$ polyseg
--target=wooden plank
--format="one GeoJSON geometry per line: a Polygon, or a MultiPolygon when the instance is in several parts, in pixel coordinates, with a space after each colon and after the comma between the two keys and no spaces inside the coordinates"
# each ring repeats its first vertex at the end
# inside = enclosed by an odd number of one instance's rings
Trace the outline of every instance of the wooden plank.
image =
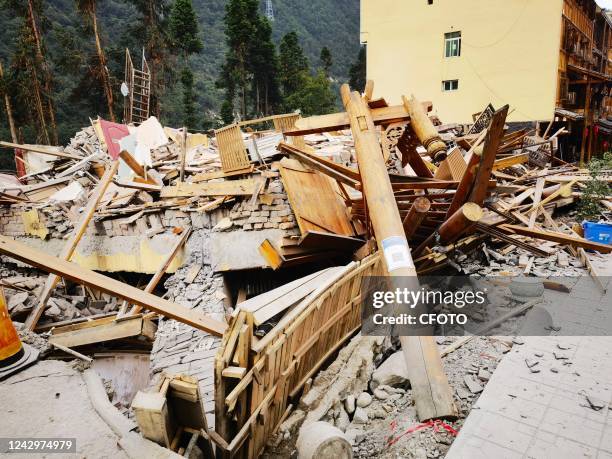
{"type": "Polygon", "coordinates": [[[222,336],[226,328],[226,324],[211,318],[203,314],[168,301],[134,287],[98,273],[81,267],[75,263],[51,256],[44,252],[31,248],[26,245],[4,236],[0,236],[0,253],[51,273],[126,300],[131,303],[137,304],[157,313],[218,336],[222,336]]]}
{"type": "MultiPolygon", "coordinates": [[[[182,235],[177,240],[166,257],[154,275],[149,281],[144,291],[150,293],[152,293],[174,259],[191,234],[191,226],[186,229],[184,229],[182,235]]],[[[139,306],[135,306],[130,312],[130,316],[137,314],[143,309],[139,306]]],[[[125,301],[120,310],[124,310],[128,307],[127,302],[125,301]]]]}
{"type": "MultiPolygon", "coordinates": [[[[316,116],[305,118],[301,118],[296,121],[296,130],[284,132],[286,136],[295,136],[325,132],[346,129],[350,127],[350,119],[347,112],[316,116]]],[[[411,117],[403,104],[393,106],[371,109],[371,115],[375,125],[388,124],[396,122],[409,121],[411,117]]],[[[423,107],[428,107],[430,103],[423,103],[423,107]]]]}
{"type": "Polygon", "coordinates": [[[20,144],[12,143],[10,142],[0,141],[0,146],[8,148],[14,148],[26,151],[27,152],[33,152],[41,154],[71,159],[77,160],[81,160],[84,158],[81,156],[73,155],[62,152],[64,151],[59,151],[59,147],[55,147],[42,145],[20,144]]]}
{"type": "Polygon", "coordinates": [[[478,169],[474,180],[474,184],[469,197],[468,201],[482,206],[486,197],[488,187],[487,183],[490,178],[497,151],[502,138],[505,121],[508,113],[509,106],[506,105],[494,113],[492,121],[485,138],[483,147],[483,151],[478,169]]]}
{"type": "Polygon", "coordinates": [[[523,164],[529,160],[529,153],[522,153],[524,154],[519,154],[498,159],[494,161],[493,168],[494,171],[504,169],[516,165],[523,164]]]}
{"type": "Polygon", "coordinates": [[[324,174],[329,177],[353,188],[357,189],[360,177],[358,172],[346,167],[334,163],[323,158],[312,155],[303,150],[299,149],[293,145],[282,142],[278,145],[280,150],[286,152],[304,164],[324,174]]]}
{"type": "Polygon", "coordinates": [[[252,173],[254,169],[254,165],[251,165],[250,167],[229,172],[221,170],[210,172],[205,172],[197,174],[192,177],[192,182],[197,183],[214,179],[231,177],[239,175],[243,175],[252,173]]]}
{"type": "MultiPolygon", "coordinates": [[[[107,322],[94,327],[84,328],[71,331],[54,330],[48,341],[55,346],[57,344],[68,347],[74,347],[132,337],[136,338],[142,335],[144,321],[149,320],[141,317],[135,317],[128,320],[107,322]]],[[[155,335],[151,336],[146,336],[151,342],[155,335]]]]}
{"type": "MultiPolygon", "coordinates": [[[[119,161],[115,160],[106,171],[89,198],[88,203],[70,238],[61,250],[60,257],[64,260],[70,260],[72,257],[93,216],[100,201],[104,195],[108,186],[119,168],[119,161]]],[[[39,296],[40,300],[36,307],[32,310],[25,323],[25,327],[32,332],[45,308],[52,291],[59,280],[58,276],[52,274],[48,276],[43,289],[39,296]]]]}
{"type": "Polygon", "coordinates": [[[179,183],[175,186],[166,186],[162,188],[160,195],[163,198],[185,197],[208,196],[252,196],[259,180],[250,178],[246,179],[219,182],[191,183],[179,183]]]}
{"type": "MultiPolygon", "coordinates": [[[[365,241],[357,238],[309,230],[300,239],[297,246],[301,249],[310,249],[319,251],[328,250],[353,252],[363,245],[365,241]]],[[[286,257],[287,255],[283,252],[286,257]]]]}
{"type": "Polygon", "coordinates": [[[354,231],[350,221],[347,209],[341,197],[335,190],[334,183],[327,177],[316,171],[305,168],[299,161],[286,158],[282,158],[279,168],[282,180],[302,235],[306,234],[309,230],[330,232],[349,237],[354,235],[354,231]]]}
{"type": "MultiPolygon", "coordinates": [[[[536,210],[539,206],[542,197],[542,193],[545,185],[545,178],[543,177],[537,178],[535,191],[533,199],[533,204],[532,208],[536,210]]],[[[534,228],[538,214],[538,212],[536,211],[530,215],[528,228],[532,229],[534,228]]]]}
{"type": "Polygon", "coordinates": [[[608,253],[612,252],[612,245],[609,245],[593,242],[583,238],[567,235],[563,233],[535,229],[531,229],[516,225],[510,225],[506,224],[499,227],[500,229],[504,229],[514,233],[538,239],[546,240],[560,243],[576,247],[580,247],[585,249],[598,251],[602,253],[608,253]]]}

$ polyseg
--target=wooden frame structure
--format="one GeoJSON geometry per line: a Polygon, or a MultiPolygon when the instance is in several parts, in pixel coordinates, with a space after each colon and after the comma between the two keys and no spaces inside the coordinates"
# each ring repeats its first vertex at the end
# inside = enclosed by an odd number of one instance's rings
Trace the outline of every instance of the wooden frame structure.
{"type": "Polygon", "coordinates": [[[290,409],[290,401],[296,399],[307,382],[321,367],[361,326],[361,281],[364,276],[380,275],[382,267],[378,254],[374,254],[358,263],[351,263],[290,310],[264,338],[258,340],[254,335],[254,313],[238,309],[231,320],[215,360],[215,432],[224,440],[216,443],[226,457],[245,456],[251,458],[258,457],[262,451],[268,438],[284,420],[290,409]]]}
{"type": "Polygon", "coordinates": [[[149,118],[150,108],[151,73],[143,51],[142,60],[142,68],[139,70],[134,68],[129,49],[126,48],[125,63],[125,83],[128,85],[129,93],[124,102],[124,124],[134,123],[139,124],[145,121],[149,118]]]}
{"type": "Polygon", "coordinates": [[[222,166],[223,172],[231,172],[250,168],[250,160],[242,135],[239,124],[232,124],[214,131],[218,145],[222,166]]]}

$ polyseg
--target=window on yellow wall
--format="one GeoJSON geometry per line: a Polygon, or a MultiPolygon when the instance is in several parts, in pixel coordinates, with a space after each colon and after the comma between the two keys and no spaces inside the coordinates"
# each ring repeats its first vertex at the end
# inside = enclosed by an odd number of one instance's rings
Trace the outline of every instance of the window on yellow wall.
{"type": "Polygon", "coordinates": [[[445,58],[454,57],[459,57],[461,54],[461,32],[459,31],[457,32],[453,32],[445,33],[445,58]]]}
{"type": "Polygon", "coordinates": [[[458,90],[458,80],[446,80],[442,81],[442,91],[445,92],[450,91],[454,91],[458,90]]]}

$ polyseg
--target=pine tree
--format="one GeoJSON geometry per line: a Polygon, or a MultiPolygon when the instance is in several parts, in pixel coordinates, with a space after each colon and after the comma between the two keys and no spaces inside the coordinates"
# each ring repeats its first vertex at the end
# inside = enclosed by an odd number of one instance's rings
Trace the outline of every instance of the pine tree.
{"type": "Polygon", "coordinates": [[[104,90],[110,120],[115,121],[113,88],[112,88],[110,74],[107,65],[106,55],[103,47],[101,41],[98,24],[96,8],[96,0],[76,0],[77,7],[79,11],[84,17],[88,18],[92,27],[95,42],[97,57],[96,73],[101,84],[104,90]]]}
{"type": "Polygon", "coordinates": [[[175,0],[171,13],[169,21],[169,29],[173,45],[180,50],[184,64],[181,74],[181,83],[183,87],[183,123],[187,128],[196,129],[196,110],[194,88],[194,76],[189,63],[189,55],[201,52],[203,46],[202,42],[198,36],[199,30],[197,16],[193,8],[192,0],[175,0]]]}
{"type": "Polygon", "coordinates": [[[324,46],[321,51],[320,60],[321,66],[325,75],[325,76],[329,78],[332,65],[333,65],[332,54],[328,47],[324,46]]]}
{"type": "Polygon", "coordinates": [[[350,76],[349,84],[352,89],[362,92],[365,90],[366,78],[366,47],[362,46],[360,49],[357,60],[351,67],[349,71],[349,78],[350,76]]]}
{"type": "Polygon", "coordinates": [[[181,74],[181,81],[183,88],[183,124],[189,129],[196,129],[196,107],[194,93],[194,77],[193,73],[189,67],[185,66],[181,74]]]}
{"type": "Polygon", "coordinates": [[[281,98],[278,78],[279,64],[275,45],[272,40],[272,29],[269,20],[262,15],[258,15],[256,26],[256,34],[251,43],[252,47],[249,54],[249,59],[248,66],[252,73],[252,88],[253,110],[255,115],[267,115],[273,113],[281,102],[281,98]]]}
{"type": "Polygon", "coordinates": [[[171,13],[169,21],[169,31],[172,38],[173,44],[176,47],[182,52],[184,56],[201,52],[203,48],[202,42],[198,36],[199,30],[198,23],[198,19],[191,0],[175,0],[171,13]]]}
{"type": "Polygon", "coordinates": [[[293,31],[284,36],[280,43],[280,78],[283,90],[284,96],[289,97],[305,85],[308,76],[309,68],[308,61],[304,54],[303,50],[299,44],[297,33],[293,31]]]}
{"type": "Polygon", "coordinates": [[[218,87],[225,88],[226,94],[223,108],[224,120],[229,119],[234,107],[235,97],[239,102],[239,111],[242,117],[246,117],[250,114],[269,113],[280,104],[281,99],[277,76],[278,72],[278,60],[275,47],[272,41],[272,29],[267,19],[260,14],[258,0],[229,0],[226,5],[225,24],[225,29],[227,49],[225,60],[220,77],[217,82],[218,87]]]}
{"type": "Polygon", "coordinates": [[[162,110],[161,102],[166,92],[166,88],[171,87],[176,77],[175,64],[175,56],[172,51],[172,41],[168,29],[168,19],[170,12],[170,6],[168,0],[124,0],[127,4],[135,6],[142,17],[141,21],[136,22],[134,27],[129,31],[132,39],[140,45],[136,49],[140,52],[140,46],[144,47],[145,54],[147,58],[151,75],[151,85],[150,106],[151,114],[160,117],[162,110]]]}
{"type": "Polygon", "coordinates": [[[14,94],[16,102],[17,118],[21,118],[24,124],[33,123],[36,130],[36,141],[47,144],[58,143],[58,139],[53,98],[51,73],[46,60],[44,46],[38,18],[41,16],[42,4],[40,0],[29,0],[25,2],[18,0],[3,0],[0,5],[22,20],[17,37],[8,74],[6,78],[9,83],[17,88],[14,94]]]}

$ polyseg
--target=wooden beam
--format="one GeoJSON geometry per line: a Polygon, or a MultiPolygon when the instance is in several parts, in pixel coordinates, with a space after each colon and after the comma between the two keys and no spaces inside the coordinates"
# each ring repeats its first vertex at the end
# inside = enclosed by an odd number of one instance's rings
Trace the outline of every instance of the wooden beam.
{"type": "MultiPolygon", "coordinates": [[[[73,255],[93,216],[100,201],[104,195],[108,186],[115,175],[119,166],[119,161],[115,160],[107,169],[89,198],[88,203],[70,238],[64,246],[59,256],[62,260],[70,260],[73,255]]],[[[39,296],[39,304],[32,310],[25,323],[26,329],[33,331],[45,308],[52,291],[59,280],[58,276],[51,274],[48,277],[42,291],[39,296]]]]}
{"type": "Polygon", "coordinates": [[[488,184],[497,152],[500,144],[509,107],[510,106],[506,105],[495,112],[485,138],[482,155],[478,170],[476,174],[474,184],[468,200],[481,206],[483,204],[487,194],[488,184]]]}
{"type": "MultiPolygon", "coordinates": [[[[181,248],[185,243],[191,232],[191,226],[186,229],[184,229],[182,235],[177,240],[165,259],[147,285],[144,291],[148,293],[152,293],[181,248]]],[[[139,306],[134,306],[130,312],[129,316],[137,314],[143,309],[139,306]]],[[[122,307],[123,311],[128,306],[126,301],[122,307]]]]}
{"type": "Polygon", "coordinates": [[[144,178],[146,177],[146,172],[143,166],[126,150],[122,150],[119,155],[119,156],[132,171],[137,175],[144,178]]]}
{"type": "MultiPolygon", "coordinates": [[[[350,127],[350,121],[348,113],[344,112],[298,119],[295,124],[295,130],[283,133],[288,136],[297,136],[346,129],[350,127]]],[[[394,122],[409,121],[411,117],[403,105],[394,106],[384,107],[370,110],[374,125],[389,124],[394,122]]]]}
{"type": "Polygon", "coordinates": [[[608,253],[612,252],[612,245],[608,245],[594,242],[583,238],[567,235],[563,233],[527,228],[521,226],[504,224],[498,228],[504,229],[514,233],[538,239],[542,239],[585,249],[598,251],[602,253],[608,253]]]}
{"type": "MultiPolygon", "coordinates": [[[[450,206],[447,211],[446,218],[450,218],[458,210],[464,205],[473,187],[475,178],[482,158],[482,150],[474,146],[471,150],[466,170],[458,186],[450,206]]],[[[477,145],[477,141],[474,145],[477,145]]]]}
{"type": "Polygon", "coordinates": [[[403,221],[403,226],[407,240],[411,238],[419,227],[429,211],[431,207],[431,202],[426,197],[420,197],[415,199],[403,221]]]}
{"type": "Polygon", "coordinates": [[[514,155],[504,158],[496,159],[493,165],[493,170],[498,170],[502,169],[527,162],[528,162],[529,158],[529,153],[525,153],[521,154],[514,155]]]}
{"type": "MultiPolygon", "coordinates": [[[[535,191],[533,199],[533,204],[532,209],[535,210],[539,208],[546,179],[543,177],[537,178],[536,184],[535,191]]],[[[529,220],[528,228],[533,229],[534,228],[538,214],[538,212],[536,211],[531,213],[529,220]]]]}
{"type": "Polygon", "coordinates": [[[258,180],[250,178],[249,179],[222,181],[224,182],[179,183],[175,186],[166,186],[162,188],[160,195],[163,198],[184,197],[207,196],[252,196],[255,190],[258,180]]]}
{"type": "Polygon", "coordinates": [[[446,145],[441,139],[438,132],[420,102],[413,95],[409,101],[404,95],[402,98],[405,109],[410,114],[411,126],[417,137],[422,144],[427,150],[429,157],[434,161],[441,161],[446,157],[447,151],[446,145]]]}
{"type": "Polygon", "coordinates": [[[411,143],[409,139],[409,130],[407,126],[398,142],[397,147],[402,154],[403,159],[405,159],[410,166],[419,177],[432,178],[434,177],[430,169],[411,143]]]}
{"type": "Polygon", "coordinates": [[[443,223],[438,230],[440,241],[443,245],[447,245],[453,242],[458,238],[469,228],[479,221],[483,216],[483,210],[479,205],[471,202],[465,204],[443,223]]]}
{"type": "Polygon", "coordinates": [[[72,159],[77,160],[81,160],[84,158],[81,156],[73,155],[62,152],[57,150],[58,147],[46,146],[40,145],[22,144],[0,141],[0,147],[13,148],[20,149],[26,152],[31,152],[64,158],[72,159]]]}
{"type": "MultiPolygon", "coordinates": [[[[357,92],[350,93],[349,85],[344,84],[341,89],[342,99],[348,115],[351,129],[355,143],[356,154],[362,179],[364,196],[365,196],[372,225],[379,249],[383,256],[383,273],[388,276],[412,277],[414,287],[418,288],[418,279],[389,177],[384,160],[377,134],[373,115],[366,103],[357,92]]],[[[432,336],[400,337],[413,391],[418,416],[422,420],[450,417],[455,417],[457,413],[453,400],[453,395],[442,367],[442,363],[432,336]],[[432,354],[431,349],[436,349],[432,354]]]]}
{"type": "Polygon", "coordinates": [[[157,313],[217,336],[222,336],[226,328],[226,324],[211,318],[201,313],[184,307],[163,299],[134,287],[98,273],[81,267],[75,263],[52,256],[4,236],[0,236],[0,253],[51,273],[126,300],[131,303],[136,304],[157,313]]]}

